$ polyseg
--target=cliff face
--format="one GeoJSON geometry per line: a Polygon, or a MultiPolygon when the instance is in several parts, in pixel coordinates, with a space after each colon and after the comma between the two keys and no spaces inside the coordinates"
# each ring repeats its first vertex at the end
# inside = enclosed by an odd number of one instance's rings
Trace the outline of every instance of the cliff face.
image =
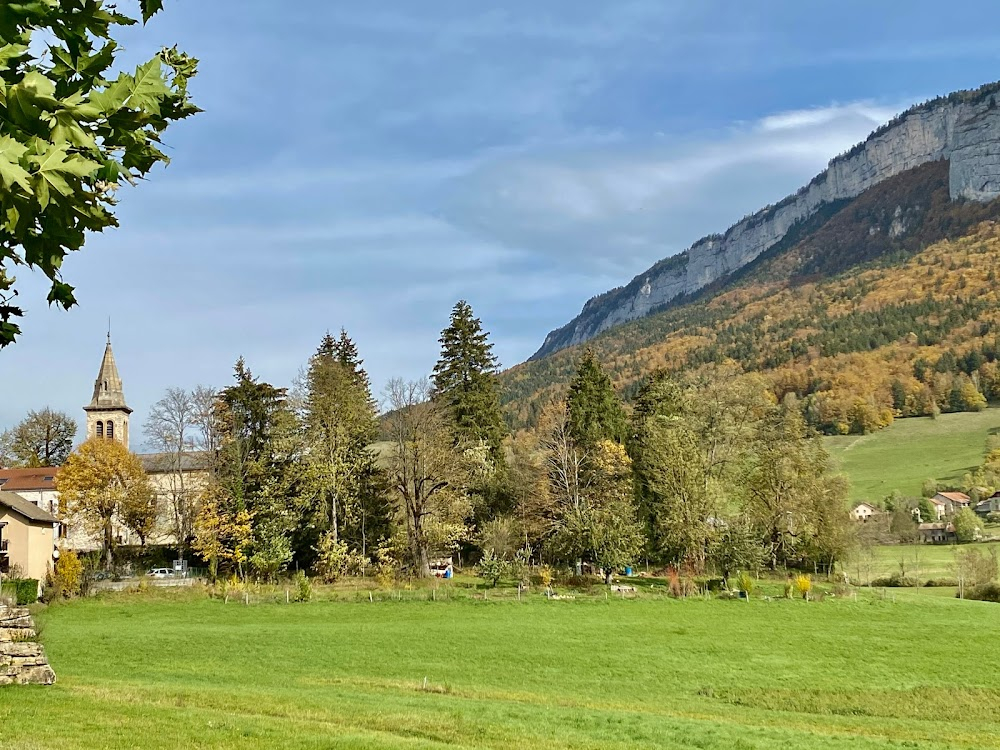
{"type": "Polygon", "coordinates": [[[828,168],[795,194],[738,222],[723,234],[700,239],[686,251],[658,263],[625,286],[591,299],[573,321],[549,334],[534,359],[580,343],[617,324],[643,317],[681,296],[691,294],[749,264],[784,237],[793,226],[815,214],[820,207],[834,201],[854,198],[882,181],[927,162],[949,159],[949,190],[951,198],[986,202],[1000,195],[1000,82],[969,92],[961,92],[911,108],[869,136],[867,140],[831,161],[828,168]]]}

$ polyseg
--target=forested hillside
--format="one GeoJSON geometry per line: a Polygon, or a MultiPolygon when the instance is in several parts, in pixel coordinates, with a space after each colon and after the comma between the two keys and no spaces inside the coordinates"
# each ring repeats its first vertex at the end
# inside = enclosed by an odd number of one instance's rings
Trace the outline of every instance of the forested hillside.
{"type": "MultiPolygon", "coordinates": [[[[733,278],[669,305],[656,315],[616,327],[589,342],[625,396],[632,397],[645,376],[659,368],[684,374],[703,373],[724,362],[767,375],[778,398],[794,393],[810,425],[828,433],[869,432],[888,425],[895,417],[977,409],[999,396],[996,283],[1000,253],[1000,205],[948,200],[948,162],[939,161],[905,172],[847,202],[832,205],[792,230],[784,240],[733,278]]],[[[503,375],[507,414],[515,428],[534,423],[546,403],[562,395],[583,347],[578,347],[514,367],[503,375]]]]}

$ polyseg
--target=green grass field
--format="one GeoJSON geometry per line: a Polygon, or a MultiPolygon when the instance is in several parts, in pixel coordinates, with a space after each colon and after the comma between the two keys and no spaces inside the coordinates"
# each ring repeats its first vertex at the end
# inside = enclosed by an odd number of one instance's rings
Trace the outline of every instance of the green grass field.
{"type": "MultiPolygon", "coordinates": [[[[875,548],[875,560],[872,577],[883,577],[900,572],[901,564],[905,567],[908,576],[915,576],[922,580],[949,578],[953,579],[957,576],[954,566],[956,551],[963,550],[978,549],[987,554],[991,548],[1000,554],[1000,542],[963,545],[938,545],[928,544],[888,545],[875,548]]],[[[847,573],[852,574],[855,565],[847,564],[847,573]]]]}
{"type": "Polygon", "coordinates": [[[978,413],[942,414],[937,419],[911,418],[898,420],[886,430],[863,436],[835,436],[823,438],[827,449],[851,482],[851,498],[858,500],[881,499],[896,489],[906,495],[919,496],[923,480],[930,478],[947,483],[959,483],[964,474],[977,468],[982,462],[987,437],[1000,431],[1000,408],[990,408],[978,413]]]}
{"type": "Polygon", "coordinates": [[[471,748],[867,748],[979,748],[1000,746],[1000,674],[987,665],[1000,635],[999,605],[927,596],[887,602],[863,592],[858,599],[743,601],[657,599],[548,601],[537,595],[527,602],[425,601],[241,605],[187,595],[159,601],[130,595],[71,603],[42,612],[43,637],[60,681],[52,688],[0,688],[0,740],[4,748],[471,748]]]}

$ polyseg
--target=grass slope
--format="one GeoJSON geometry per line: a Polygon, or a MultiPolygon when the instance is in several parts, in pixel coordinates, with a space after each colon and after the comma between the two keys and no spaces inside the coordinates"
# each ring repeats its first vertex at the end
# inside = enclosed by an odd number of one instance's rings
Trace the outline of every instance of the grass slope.
{"type": "Polygon", "coordinates": [[[871,599],[822,601],[547,601],[536,595],[528,602],[386,602],[243,605],[204,599],[161,601],[116,599],[79,602],[44,612],[44,637],[60,682],[52,688],[0,688],[0,734],[5,748],[437,748],[753,748],[866,749],[900,747],[934,750],[1000,746],[995,707],[1000,701],[1000,673],[982,667],[1000,635],[997,605],[921,596],[905,603],[871,599]],[[914,649],[914,634],[949,633],[947,638],[922,637],[914,649]]]}
{"type": "Polygon", "coordinates": [[[931,478],[949,484],[958,484],[965,473],[974,470],[982,463],[987,436],[1000,431],[1000,408],[991,408],[978,413],[943,414],[936,418],[910,418],[895,421],[889,428],[869,435],[836,436],[823,438],[827,449],[850,480],[852,498],[858,500],[878,500],[897,490],[908,496],[920,496],[922,481],[931,478]]]}

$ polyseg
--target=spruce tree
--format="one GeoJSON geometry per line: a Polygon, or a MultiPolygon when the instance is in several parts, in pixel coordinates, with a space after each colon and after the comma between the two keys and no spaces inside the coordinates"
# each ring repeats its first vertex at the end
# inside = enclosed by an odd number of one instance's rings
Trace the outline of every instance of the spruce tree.
{"type": "Polygon", "coordinates": [[[448,410],[456,443],[481,442],[489,448],[491,456],[498,465],[503,463],[502,442],[508,431],[501,412],[497,374],[498,363],[480,320],[474,316],[471,306],[463,300],[455,304],[451,314],[450,324],[442,333],[440,339],[441,353],[433,371],[434,399],[448,410]]]}
{"type": "Polygon", "coordinates": [[[361,498],[362,477],[372,469],[373,458],[367,448],[377,435],[377,416],[368,381],[355,347],[345,331],[341,331],[340,339],[336,340],[327,332],[316,353],[310,360],[306,374],[303,422],[306,446],[301,464],[300,490],[309,503],[313,529],[330,534],[333,543],[339,542],[343,524],[353,517],[361,498]]]}
{"type": "Polygon", "coordinates": [[[628,432],[628,423],[620,400],[607,373],[603,370],[592,349],[588,348],[581,359],[575,376],[570,385],[567,401],[570,423],[570,432],[574,440],[583,447],[591,448],[604,439],[623,444],[628,432]]]}

